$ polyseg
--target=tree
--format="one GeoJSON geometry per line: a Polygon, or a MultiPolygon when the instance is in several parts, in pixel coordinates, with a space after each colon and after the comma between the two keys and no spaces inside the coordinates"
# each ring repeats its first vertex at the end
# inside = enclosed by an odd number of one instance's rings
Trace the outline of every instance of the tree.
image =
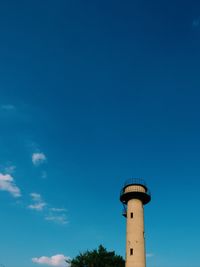
{"type": "Polygon", "coordinates": [[[83,253],[79,253],[71,262],[71,267],[123,267],[125,266],[125,262],[122,256],[116,255],[114,251],[109,252],[101,245],[100,245],[97,250],[87,251],[83,253]]]}

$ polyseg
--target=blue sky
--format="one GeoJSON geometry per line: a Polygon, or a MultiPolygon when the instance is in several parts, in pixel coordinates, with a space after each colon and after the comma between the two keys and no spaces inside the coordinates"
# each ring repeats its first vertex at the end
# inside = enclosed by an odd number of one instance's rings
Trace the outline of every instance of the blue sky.
{"type": "Polygon", "coordinates": [[[131,177],[144,177],[152,192],[152,201],[145,209],[145,217],[148,267],[199,267],[199,251],[200,223],[199,208],[200,168],[200,65],[200,3],[196,1],[166,1],[148,0],[132,1],[66,1],[62,0],[54,1],[15,1],[7,0],[0,3],[0,117],[1,124],[0,144],[0,263],[8,267],[34,267],[43,262],[62,267],[63,255],[72,258],[81,251],[96,248],[100,243],[124,256],[125,252],[125,221],[121,214],[121,205],[119,201],[119,192],[125,180],[131,177]]]}

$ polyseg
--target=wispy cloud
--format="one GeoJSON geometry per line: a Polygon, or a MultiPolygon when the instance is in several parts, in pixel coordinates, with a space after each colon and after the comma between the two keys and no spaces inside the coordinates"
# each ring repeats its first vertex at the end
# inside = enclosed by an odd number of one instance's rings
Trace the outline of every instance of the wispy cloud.
{"type": "Polygon", "coordinates": [[[3,104],[5,105],[1,105],[1,109],[7,111],[12,111],[16,110],[16,107],[14,105],[8,104],[3,104]]]}
{"type": "Polygon", "coordinates": [[[41,195],[37,193],[31,193],[30,195],[33,201],[41,201],[41,195]]]}
{"type": "Polygon", "coordinates": [[[0,173],[0,190],[2,191],[6,191],[10,193],[13,197],[19,197],[21,196],[21,192],[19,188],[19,187],[16,186],[14,179],[11,175],[12,174],[4,174],[0,173]]]}
{"type": "Polygon", "coordinates": [[[64,208],[52,208],[49,210],[56,212],[65,212],[68,211],[64,208]]]}
{"type": "Polygon", "coordinates": [[[152,253],[147,253],[146,256],[148,258],[154,257],[154,254],[152,253]]]}
{"type": "Polygon", "coordinates": [[[56,208],[52,207],[54,208],[49,208],[49,213],[45,218],[45,220],[55,222],[55,223],[64,225],[68,224],[68,222],[66,214],[67,210],[64,208],[56,208]]]}
{"type": "Polygon", "coordinates": [[[42,203],[35,203],[28,206],[29,209],[37,210],[38,211],[42,211],[46,205],[46,203],[44,202],[40,202],[42,203]]]}
{"type": "Polygon", "coordinates": [[[55,208],[50,206],[47,202],[43,200],[42,196],[39,194],[34,192],[30,194],[32,204],[28,205],[28,209],[34,210],[39,212],[43,212],[44,219],[47,221],[49,221],[62,225],[66,225],[68,222],[67,218],[66,213],[67,210],[64,208],[55,208]]]}
{"type": "Polygon", "coordinates": [[[12,165],[5,167],[4,171],[5,169],[5,173],[12,174],[15,172],[16,166],[12,165]]]}
{"type": "Polygon", "coordinates": [[[30,195],[32,199],[32,201],[33,203],[28,206],[28,208],[34,210],[38,211],[42,211],[47,205],[46,202],[44,202],[40,194],[36,193],[31,193],[30,195]]]}
{"type": "Polygon", "coordinates": [[[42,179],[46,179],[47,177],[47,172],[46,171],[42,171],[41,176],[42,179]]]}
{"type": "Polygon", "coordinates": [[[193,25],[192,23],[193,27],[199,27],[200,25],[200,17],[196,18],[193,20],[193,25]]]}
{"type": "Polygon", "coordinates": [[[52,266],[63,267],[67,267],[70,265],[68,264],[67,264],[66,260],[70,260],[70,257],[68,257],[62,254],[58,254],[50,257],[45,256],[33,258],[32,257],[32,262],[39,264],[47,265],[52,266]]]}
{"type": "Polygon", "coordinates": [[[47,158],[45,154],[41,152],[35,152],[37,153],[33,153],[32,156],[32,163],[36,166],[38,166],[44,163],[45,161],[46,163],[47,158]]]}
{"type": "Polygon", "coordinates": [[[58,215],[49,215],[45,217],[45,220],[54,222],[60,224],[64,225],[68,224],[68,221],[65,214],[62,214],[58,215]]]}

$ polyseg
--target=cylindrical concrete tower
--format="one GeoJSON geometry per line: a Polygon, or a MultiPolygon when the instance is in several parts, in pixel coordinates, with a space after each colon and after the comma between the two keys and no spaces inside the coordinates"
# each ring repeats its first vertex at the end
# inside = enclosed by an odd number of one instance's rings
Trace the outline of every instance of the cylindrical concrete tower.
{"type": "Polygon", "coordinates": [[[126,233],[126,267],[146,267],[145,243],[144,228],[144,212],[143,205],[147,204],[151,199],[151,195],[143,179],[133,178],[126,181],[121,191],[120,197],[120,201],[123,203],[124,207],[123,216],[125,216],[127,220],[126,233]]]}

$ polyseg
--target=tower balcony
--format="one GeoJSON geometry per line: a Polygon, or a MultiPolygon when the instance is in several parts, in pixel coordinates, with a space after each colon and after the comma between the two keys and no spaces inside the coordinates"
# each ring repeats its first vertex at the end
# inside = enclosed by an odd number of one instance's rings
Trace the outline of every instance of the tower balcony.
{"type": "Polygon", "coordinates": [[[126,181],[120,193],[120,201],[124,204],[126,205],[129,200],[134,199],[138,199],[142,201],[144,205],[151,201],[151,194],[144,180],[139,178],[131,178],[126,181]]]}
{"type": "Polygon", "coordinates": [[[124,205],[122,211],[122,215],[125,217],[127,217],[127,209],[126,205],[124,205]]]}

